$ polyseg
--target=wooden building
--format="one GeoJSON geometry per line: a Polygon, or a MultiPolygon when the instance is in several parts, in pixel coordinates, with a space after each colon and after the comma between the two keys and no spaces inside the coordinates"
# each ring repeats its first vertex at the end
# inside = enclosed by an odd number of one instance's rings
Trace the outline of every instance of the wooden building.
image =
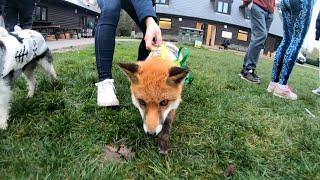
{"type": "MultiPolygon", "coordinates": [[[[236,49],[245,51],[249,44],[251,31],[250,30],[251,26],[249,13],[251,12],[247,8],[243,6],[243,0],[165,0],[156,0],[156,4],[155,9],[159,19],[160,26],[164,35],[174,37],[178,35],[180,27],[187,27],[201,29],[204,31],[203,44],[210,46],[221,45],[225,39],[230,39],[231,46],[236,49]]],[[[276,11],[274,14],[274,19],[271,25],[268,37],[265,44],[264,53],[267,54],[273,53],[281,42],[283,32],[281,15],[276,11]]]]}
{"type": "Polygon", "coordinates": [[[33,28],[40,31],[46,35],[49,34],[53,34],[57,36],[62,33],[67,32],[76,32],[81,34],[82,36],[89,37],[93,35],[93,30],[101,10],[96,6],[91,6],[84,4],[82,0],[40,0],[36,5],[34,11],[33,17],[34,19],[33,28]]]}

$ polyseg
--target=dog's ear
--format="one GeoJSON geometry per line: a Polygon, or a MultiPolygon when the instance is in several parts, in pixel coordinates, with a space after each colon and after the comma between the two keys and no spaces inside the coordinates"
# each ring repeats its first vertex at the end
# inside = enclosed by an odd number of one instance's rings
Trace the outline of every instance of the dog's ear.
{"type": "Polygon", "coordinates": [[[187,75],[189,71],[189,69],[185,69],[178,67],[171,67],[169,70],[169,76],[167,80],[167,84],[173,86],[175,86],[180,85],[187,75]]]}
{"type": "Polygon", "coordinates": [[[138,72],[139,66],[139,65],[132,63],[118,63],[119,67],[123,70],[128,77],[131,82],[134,83],[139,83],[138,78],[136,74],[138,72]]]}

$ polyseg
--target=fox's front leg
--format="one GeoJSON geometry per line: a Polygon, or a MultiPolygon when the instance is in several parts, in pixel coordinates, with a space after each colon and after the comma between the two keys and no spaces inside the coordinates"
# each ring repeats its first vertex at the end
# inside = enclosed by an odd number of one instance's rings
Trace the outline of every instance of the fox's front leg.
{"type": "Polygon", "coordinates": [[[164,155],[168,154],[169,148],[169,137],[170,131],[174,117],[175,117],[175,110],[172,110],[168,115],[163,125],[162,131],[160,132],[159,137],[159,148],[160,154],[164,154],[164,155]]]}

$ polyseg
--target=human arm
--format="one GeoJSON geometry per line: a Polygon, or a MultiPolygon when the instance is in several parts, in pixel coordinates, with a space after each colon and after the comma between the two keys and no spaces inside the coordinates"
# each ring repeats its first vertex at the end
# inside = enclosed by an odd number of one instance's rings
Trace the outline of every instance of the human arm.
{"type": "Polygon", "coordinates": [[[146,29],[146,33],[144,38],[145,40],[147,49],[151,50],[154,49],[156,44],[161,44],[162,42],[162,37],[160,28],[156,22],[157,20],[156,14],[153,7],[152,2],[151,0],[132,0],[132,5],[133,3],[134,8],[142,27],[146,29]],[[153,41],[154,37],[156,41],[154,43],[153,41]]]}

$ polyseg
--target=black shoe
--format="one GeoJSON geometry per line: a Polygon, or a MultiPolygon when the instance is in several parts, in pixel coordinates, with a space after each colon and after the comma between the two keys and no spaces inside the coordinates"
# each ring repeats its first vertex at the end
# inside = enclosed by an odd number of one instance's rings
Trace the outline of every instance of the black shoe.
{"type": "Polygon", "coordinates": [[[253,77],[260,80],[260,77],[256,74],[255,70],[251,70],[254,72],[250,73],[254,76],[253,77]]]}
{"type": "Polygon", "coordinates": [[[260,84],[260,78],[255,72],[255,70],[251,69],[250,70],[244,69],[242,69],[242,71],[240,73],[241,78],[248,81],[249,82],[257,84],[260,84]]]}

